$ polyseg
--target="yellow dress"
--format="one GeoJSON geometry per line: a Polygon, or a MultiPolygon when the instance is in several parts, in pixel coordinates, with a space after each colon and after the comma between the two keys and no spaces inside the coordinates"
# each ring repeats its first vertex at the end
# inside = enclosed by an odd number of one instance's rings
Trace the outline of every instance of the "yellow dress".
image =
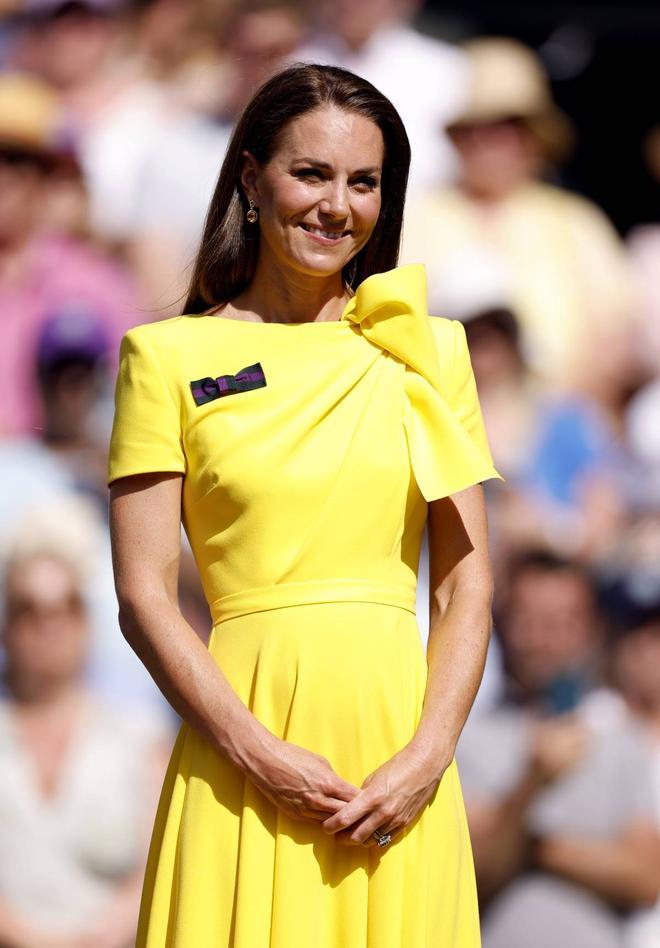
{"type": "MultiPolygon", "coordinates": [[[[154,470],[183,472],[183,520],[214,618],[208,649],[244,703],[275,735],[326,756],[338,774],[356,785],[410,740],[420,717],[428,670],[415,617],[416,573],[428,502],[497,475],[488,450],[462,324],[427,316],[424,267],[413,264],[365,279],[338,321],[293,325],[246,322],[214,316],[183,315],[131,328],[122,339],[108,479],[154,470]]],[[[262,795],[250,780],[184,722],[178,734],[157,813],[144,884],[137,947],[146,948],[478,948],[480,937],[472,855],[456,763],[452,761],[429,804],[386,848],[342,845],[315,823],[292,820],[262,795]]]]}

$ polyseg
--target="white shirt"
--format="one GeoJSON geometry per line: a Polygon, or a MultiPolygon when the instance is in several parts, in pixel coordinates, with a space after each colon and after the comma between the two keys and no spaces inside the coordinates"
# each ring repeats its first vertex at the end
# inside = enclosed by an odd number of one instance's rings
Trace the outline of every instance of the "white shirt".
{"type": "Polygon", "coordinates": [[[94,702],[89,704],[77,723],[72,745],[68,748],[54,796],[45,799],[37,786],[32,762],[16,732],[14,717],[7,703],[0,705],[0,896],[19,915],[56,934],[70,933],[94,922],[106,908],[120,879],[143,864],[145,829],[153,818],[153,802],[150,784],[151,752],[163,735],[146,717],[112,712],[94,702]]]}

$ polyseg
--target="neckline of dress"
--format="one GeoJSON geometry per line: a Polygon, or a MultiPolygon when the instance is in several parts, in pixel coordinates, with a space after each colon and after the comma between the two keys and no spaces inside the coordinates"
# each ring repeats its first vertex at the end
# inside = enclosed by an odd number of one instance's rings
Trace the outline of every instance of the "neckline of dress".
{"type": "Polygon", "coordinates": [[[290,327],[315,326],[313,327],[344,324],[350,324],[350,320],[346,320],[346,314],[355,300],[355,294],[352,295],[346,303],[339,318],[335,320],[311,321],[298,323],[268,322],[253,320],[244,320],[228,317],[219,316],[214,314],[183,314],[191,316],[189,318],[201,318],[219,321],[227,323],[236,323],[263,326],[281,326],[290,327]]]}
{"type": "Polygon", "coordinates": [[[337,320],[310,321],[301,323],[265,322],[253,320],[242,320],[229,317],[215,316],[211,314],[190,314],[189,317],[195,319],[202,318],[219,322],[243,325],[278,327],[307,327],[334,326],[342,324],[351,324],[348,320],[341,318],[337,320]]]}

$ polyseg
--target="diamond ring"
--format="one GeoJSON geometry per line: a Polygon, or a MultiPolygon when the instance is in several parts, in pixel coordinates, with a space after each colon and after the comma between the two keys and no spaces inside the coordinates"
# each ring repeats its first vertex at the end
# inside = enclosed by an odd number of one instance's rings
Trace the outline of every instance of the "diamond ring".
{"type": "Polygon", "coordinates": [[[381,833],[379,830],[375,830],[372,835],[377,841],[379,847],[385,847],[390,843],[392,838],[391,834],[387,833],[381,833]]]}

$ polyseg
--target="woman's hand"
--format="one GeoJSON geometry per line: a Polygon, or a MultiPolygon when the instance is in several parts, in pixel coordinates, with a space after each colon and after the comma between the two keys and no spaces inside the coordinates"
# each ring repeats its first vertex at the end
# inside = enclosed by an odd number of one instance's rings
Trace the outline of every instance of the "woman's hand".
{"type": "Polygon", "coordinates": [[[252,767],[249,774],[250,778],[267,798],[286,814],[296,819],[321,821],[333,814],[360,793],[358,788],[338,776],[327,759],[320,755],[295,744],[275,738],[266,755],[261,755],[258,766],[252,767]]]}
{"type": "Polygon", "coordinates": [[[327,833],[335,834],[338,841],[350,845],[377,845],[372,833],[376,830],[393,835],[413,820],[433,795],[442,777],[442,773],[415,749],[408,745],[367,776],[356,796],[323,822],[323,828],[327,833]]]}

